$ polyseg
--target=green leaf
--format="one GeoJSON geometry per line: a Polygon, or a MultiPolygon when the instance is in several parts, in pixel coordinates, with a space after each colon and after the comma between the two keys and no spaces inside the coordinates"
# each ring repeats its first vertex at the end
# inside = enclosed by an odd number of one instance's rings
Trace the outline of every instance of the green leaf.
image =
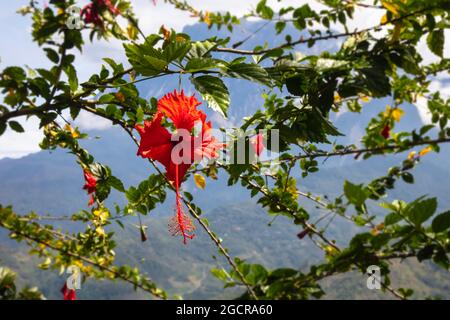
{"type": "Polygon", "coordinates": [[[432,231],[436,233],[444,231],[450,228],[450,211],[446,211],[446,212],[440,214],[433,219],[432,224],[432,231]]]}
{"type": "Polygon", "coordinates": [[[384,220],[385,225],[391,225],[396,223],[402,220],[404,218],[398,213],[394,212],[387,214],[384,220]]]}
{"type": "Polygon", "coordinates": [[[227,76],[231,77],[238,78],[260,83],[264,85],[271,86],[271,81],[268,74],[266,70],[260,66],[256,64],[250,63],[252,64],[241,63],[236,64],[232,64],[228,66],[226,73],[227,76]]]}
{"type": "Polygon", "coordinates": [[[410,184],[414,183],[414,176],[409,172],[403,172],[401,176],[402,176],[402,178],[406,183],[410,183],[410,184]]]}
{"type": "Polygon", "coordinates": [[[59,62],[59,57],[58,53],[54,50],[50,48],[45,48],[44,51],[45,51],[47,56],[49,60],[56,64],[59,62]]]}
{"type": "Polygon", "coordinates": [[[138,107],[136,111],[136,122],[140,123],[141,122],[143,121],[144,117],[144,112],[142,108],[140,107],[138,107]]]}
{"type": "Polygon", "coordinates": [[[311,77],[307,74],[304,72],[293,76],[286,79],[286,87],[289,93],[296,96],[300,96],[305,95],[308,91],[310,83],[311,77]]]}
{"type": "Polygon", "coordinates": [[[110,186],[121,192],[125,192],[125,189],[123,184],[121,180],[114,176],[109,176],[107,181],[110,186]]]}
{"type": "Polygon", "coordinates": [[[223,269],[218,269],[214,268],[210,270],[212,275],[220,280],[225,282],[226,281],[230,279],[230,277],[228,273],[223,269]]]}
{"type": "Polygon", "coordinates": [[[0,136],[4,133],[7,127],[6,122],[0,122],[0,136]]]}
{"type": "Polygon", "coordinates": [[[185,67],[185,71],[188,72],[195,72],[212,69],[217,68],[220,66],[220,61],[210,58],[191,58],[187,63],[185,67]]]}
{"type": "Polygon", "coordinates": [[[78,87],[78,80],[76,71],[73,65],[70,65],[63,69],[64,70],[68,78],[68,80],[71,91],[76,91],[78,87]]]}
{"type": "Polygon", "coordinates": [[[138,202],[139,198],[140,198],[140,194],[139,190],[134,187],[130,187],[126,192],[126,198],[130,201],[128,202],[134,203],[138,202]]]}
{"type": "Polygon", "coordinates": [[[427,44],[430,50],[435,54],[440,57],[443,57],[444,44],[445,40],[444,29],[440,29],[432,32],[427,36],[427,44]]]}
{"type": "Polygon", "coordinates": [[[123,44],[127,57],[137,73],[146,76],[150,76],[158,74],[166,69],[168,62],[164,59],[166,59],[160,51],[146,44],[143,49],[141,46],[130,44],[123,44]]]}
{"type": "Polygon", "coordinates": [[[345,195],[349,201],[349,202],[353,204],[357,207],[360,207],[365,201],[368,197],[368,196],[367,192],[363,189],[362,185],[356,185],[346,180],[344,184],[344,191],[345,195]]]}
{"type": "Polygon", "coordinates": [[[75,120],[78,116],[81,110],[82,109],[78,106],[70,106],[70,114],[73,120],[75,120]]]}
{"type": "Polygon", "coordinates": [[[269,273],[267,271],[262,265],[258,264],[252,264],[250,267],[250,271],[246,278],[247,281],[251,284],[255,285],[259,283],[260,282],[264,282],[264,281],[267,277],[269,273]]]}
{"type": "Polygon", "coordinates": [[[433,215],[437,208],[437,202],[436,198],[431,198],[425,200],[419,201],[415,201],[409,204],[406,209],[406,213],[411,222],[418,226],[424,222],[433,215]]]}
{"type": "Polygon", "coordinates": [[[165,47],[163,52],[163,56],[168,63],[172,61],[177,60],[181,61],[187,53],[190,50],[191,46],[190,42],[186,41],[176,41],[169,44],[165,47]]]}
{"type": "Polygon", "coordinates": [[[40,68],[36,69],[36,70],[39,74],[40,75],[46,80],[51,83],[55,83],[56,81],[56,77],[54,73],[48,70],[40,68]]]}
{"type": "Polygon", "coordinates": [[[19,122],[15,121],[9,121],[9,125],[11,129],[15,131],[20,133],[24,132],[24,130],[22,126],[19,122]]]}
{"type": "Polygon", "coordinates": [[[278,21],[275,25],[275,29],[277,33],[278,34],[279,34],[284,30],[286,26],[286,22],[282,21],[278,21]]]}
{"type": "Polygon", "coordinates": [[[213,49],[217,46],[217,43],[208,41],[204,41],[200,42],[193,42],[189,52],[187,53],[186,57],[189,59],[196,58],[200,58],[205,56],[213,49]]]}
{"type": "Polygon", "coordinates": [[[227,88],[221,79],[217,77],[206,75],[202,76],[196,77],[191,77],[191,80],[195,87],[197,91],[199,91],[203,99],[208,103],[209,107],[216,111],[220,113],[225,117],[230,103],[230,98],[229,93],[227,88]]]}
{"type": "MultiPolygon", "coordinates": [[[[145,67],[150,71],[149,75],[153,75],[155,73],[159,73],[164,70],[167,66],[168,65],[166,61],[150,56],[145,56],[143,57],[145,61],[145,67]]],[[[141,74],[146,75],[147,75],[145,71],[141,74]]]]}
{"type": "Polygon", "coordinates": [[[104,61],[113,69],[114,73],[118,72],[122,72],[123,70],[123,65],[121,64],[117,64],[113,59],[107,58],[103,58],[104,61]]]}
{"type": "Polygon", "coordinates": [[[26,74],[24,70],[22,68],[13,66],[14,67],[9,67],[5,69],[4,68],[3,75],[7,75],[18,82],[23,81],[26,79],[26,74]]]}
{"type": "Polygon", "coordinates": [[[114,94],[110,93],[108,93],[103,95],[98,99],[99,103],[103,104],[110,103],[110,102],[115,100],[116,99],[114,94]]]}
{"type": "Polygon", "coordinates": [[[273,18],[274,12],[270,7],[266,5],[267,0],[262,0],[257,4],[256,11],[263,19],[267,19],[269,20],[273,18]]]}
{"type": "Polygon", "coordinates": [[[375,67],[360,69],[361,73],[365,76],[365,82],[368,88],[372,93],[374,97],[381,97],[390,94],[391,86],[388,78],[384,72],[383,68],[375,67]]]}
{"type": "Polygon", "coordinates": [[[314,11],[312,10],[308,4],[304,4],[304,5],[296,9],[293,14],[293,17],[299,19],[304,19],[308,18],[313,17],[316,15],[314,11]]]}
{"type": "Polygon", "coordinates": [[[39,128],[41,128],[55,120],[57,117],[57,113],[53,112],[50,112],[45,114],[41,116],[40,117],[41,121],[40,122],[39,128]]]}

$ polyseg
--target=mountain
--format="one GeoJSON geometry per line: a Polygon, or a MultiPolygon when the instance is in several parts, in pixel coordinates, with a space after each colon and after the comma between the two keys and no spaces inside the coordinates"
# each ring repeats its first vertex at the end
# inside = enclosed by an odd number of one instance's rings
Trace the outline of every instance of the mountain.
{"type": "MultiPolygon", "coordinates": [[[[214,231],[222,237],[231,254],[255,262],[263,263],[269,267],[291,267],[307,270],[310,265],[323,259],[323,254],[308,239],[300,240],[295,236],[299,230],[286,217],[271,217],[249,197],[249,192],[240,186],[227,187],[226,175],[221,173],[218,181],[208,180],[205,191],[196,189],[191,178],[182,186],[193,194],[196,204],[202,207],[214,231]]],[[[136,217],[125,218],[125,231],[115,225],[109,226],[117,235],[117,262],[137,266],[171,294],[181,294],[186,298],[211,299],[236,297],[243,289],[223,289],[223,285],[211,276],[209,270],[216,265],[227,266],[218,256],[215,248],[200,228],[196,232],[198,236],[185,247],[178,238],[171,237],[167,230],[167,217],[173,214],[173,194],[142,221],[148,226],[149,241],[141,243],[138,229],[132,226],[138,222],[136,217]]],[[[88,196],[82,189],[83,177],[74,157],[63,150],[44,151],[18,159],[0,159],[0,203],[4,205],[12,204],[16,212],[25,213],[33,210],[39,213],[58,216],[71,214],[82,208],[87,209],[88,196]]],[[[326,194],[331,197],[340,196],[345,179],[358,183],[368,182],[375,177],[384,175],[391,166],[400,164],[405,154],[387,157],[378,156],[365,161],[357,161],[350,156],[326,160],[321,171],[304,178],[298,177],[298,188],[302,191],[310,191],[316,194],[326,194]]],[[[126,134],[115,128],[89,132],[91,138],[80,142],[97,160],[110,166],[114,174],[123,180],[127,188],[145,179],[153,170],[146,161],[136,156],[136,147],[126,134]]],[[[387,200],[397,199],[410,200],[426,194],[438,196],[440,209],[450,208],[450,198],[445,187],[450,179],[450,170],[443,161],[449,154],[449,147],[443,147],[440,156],[428,154],[414,172],[416,183],[411,185],[400,182],[387,200]]],[[[36,269],[37,259],[28,255],[26,245],[9,240],[5,231],[0,229],[0,265],[5,265],[19,272],[19,283],[39,286],[47,297],[57,299],[61,296],[59,290],[66,277],[55,272],[36,269]]],[[[415,287],[418,297],[433,295],[450,298],[450,280],[447,273],[432,265],[410,261],[394,264],[393,286],[415,287]]],[[[251,114],[262,105],[262,88],[242,80],[227,80],[232,101],[227,122],[208,109],[207,114],[218,125],[239,123],[243,117],[251,114]]],[[[357,143],[370,119],[385,108],[391,99],[379,99],[368,102],[362,115],[346,112],[331,115],[332,122],[347,136],[338,139],[339,143],[357,143]]],[[[367,290],[365,277],[355,274],[328,278],[323,284],[328,291],[326,298],[382,298],[388,296],[367,290]]],[[[89,279],[77,294],[82,299],[143,299],[149,297],[121,282],[111,283],[89,279]]],[[[139,91],[143,97],[159,96],[178,87],[177,77],[139,83],[139,91]]],[[[326,232],[340,244],[345,244],[357,230],[348,221],[335,218],[326,232]]],[[[420,125],[421,120],[414,105],[404,105],[405,115],[396,130],[410,130],[420,125]]],[[[268,26],[266,31],[259,33],[244,45],[249,48],[264,40],[274,44],[275,34],[268,26]]],[[[259,27],[259,23],[244,22],[231,41],[238,41],[259,27]]],[[[210,32],[202,25],[187,26],[185,31],[199,39],[207,38],[210,32]]],[[[319,217],[324,213],[308,199],[300,198],[299,202],[310,211],[312,217],[319,217]]],[[[114,191],[107,205],[126,203],[123,196],[114,191]]],[[[66,222],[58,225],[75,231],[84,227],[81,223],[66,222]]],[[[338,43],[331,41],[314,50],[335,50],[338,43]]],[[[381,216],[386,213],[378,206],[371,204],[370,210],[381,216]]],[[[187,79],[183,79],[183,86],[189,93],[192,89],[187,79]]],[[[218,36],[228,36],[225,30],[218,36]]]]}

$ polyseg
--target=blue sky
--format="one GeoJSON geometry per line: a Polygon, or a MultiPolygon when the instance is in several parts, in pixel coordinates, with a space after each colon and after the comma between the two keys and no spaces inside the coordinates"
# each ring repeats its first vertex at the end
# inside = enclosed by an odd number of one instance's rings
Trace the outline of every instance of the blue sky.
{"type": "MultiPolygon", "coordinates": [[[[31,22],[29,16],[24,17],[16,13],[17,9],[28,4],[29,0],[17,0],[11,1],[1,0],[0,5],[0,36],[2,40],[0,44],[0,69],[12,65],[27,66],[34,68],[48,67],[50,63],[41,50],[32,40],[30,33],[31,29],[31,22]]],[[[158,0],[155,7],[150,0],[133,0],[132,2],[145,34],[155,33],[161,25],[181,31],[185,25],[196,23],[196,20],[192,18],[186,13],[174,10],[170,5],[165,4],[162,0],[158,0]]],[[[20,157],[39,150],[38,145],[42,137],[38,129],[38,122],[33,119],[26,121],[21,118],[21,122],[26,129],[26,133],[18,134],[9,130],[0,138],[0,158],[7,157],[20,157]]],[[[103,42],[89,43],[83,48],[83,55],[78,55],[75,66],[81,80],[86,80],[93,70],[99,70],[102,63],[102,58],[108,56],[126,63],[121,45],[118,41],[103,42]]],[[[243,15],[253,8],[259,0],[191,0],[190,3],[199,10],[220,11],[228,10],[237,15],[243,15]]],[[[366,10],[357,9],[354,22],[350,25],[350,29],[368,27],[378,24],[382,14],[382,10],[366,10]]],[[[89,114],[82,114],[75,124],[85,129],[103,129],[109,127],[109,123],[101,120],[93,119],[89,114]]],[[[441,81],[435,80],[432,85],[433,89],[438,90],[445,94],[450,95],[450,88],[441,81]]],[[[420,48],[425,57],[426,63],[436,59],[428,50],[425,43],[421,43],[420,48]]],[[[286,5],[308,2],[315,9],[321,6],[311,1],[287,0],[282,3],[286,5]]],[[[419,109],[424,119],[426,118],[425,110],[426,100],[418,101],[419,109]]],[[[445,49],[447,57],[450,49],[449,41],[447,41],[445,49]]],[[[79,0],[80,6],[89,1],[79,0]]],[[[277,1],[273,0],[268,2],[277,6],[277,1]]],[[[446,34],[449,40],[450,35],[446,34]]]]}

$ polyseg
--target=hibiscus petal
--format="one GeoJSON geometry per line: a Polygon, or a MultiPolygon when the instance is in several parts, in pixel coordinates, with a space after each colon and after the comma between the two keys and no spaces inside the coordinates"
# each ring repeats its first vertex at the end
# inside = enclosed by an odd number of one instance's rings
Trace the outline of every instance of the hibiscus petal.
{"type": "Polygon", "coordinates": [[[201,104],[194,96],[186,96],[182,90],[179,94],[175,89],[174,94],[170,93],[166,95],[158,101],[158,110],[171,119],[177,129],[185,129],[191,131],[194,127],[196,121],[200,120],[204,114],[195,107],[201,104]]]}
{"type": "Polygon", "coordinates": [[[138,125],[135,127],[141,136],[141,139],[137,154],[144,158],[149,158],[162,163],[165,167],[169,166],[172,147],[171,134],[161,124],[163,114],[158,112],[152,121],[145,121],[144,127],[138,125]]]}
{"type": "Polygon", "coordinates": [[[206,157],[210,159],[218,157],[217,151],[224,148],[226,144],[219,143],[215,137],[211,133],[212,129],[211,122],[205,122],[203,119],[202,132],[201,136],[194,138],[196,139],[196,143],[193,150],[194,156],[196,161],[199,161],[206,157]]]}

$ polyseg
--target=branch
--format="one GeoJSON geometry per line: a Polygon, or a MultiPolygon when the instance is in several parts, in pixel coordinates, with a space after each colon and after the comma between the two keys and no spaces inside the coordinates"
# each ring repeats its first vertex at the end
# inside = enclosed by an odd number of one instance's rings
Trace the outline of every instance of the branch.
{"type": "Polygon", "coordinates": [[[304,155],[299,155],[294,157],[296,160],[308,158],[314,159],[315,158],[321,157],[342,156],[354,154],[358,154],[359,155],[363,153],[374,153],[382,151],[391,150],[401,149],[405,148],[405,150],[413,147],[418,146],[430,144],[437,144],[450,142],[450,138],[441,138],[437,139],[429,140],[424,140],[416,142],[405,143],[404,145],[399,145],[395,144],[372,148],[367,148],[348,150],[329,152],[321,152],[304,155]]]}
{"type": "MultiPolygon", "coordinates": [[[[47,111],[55,111],[61,108],[65,108],[68,104],[58,103],[51,103],[51,100],[38,107],[35,106],[19,109],[0,115],[0,122],[5,122],[12,118],[23,116],[32,115],[47,111]]],[[[126,74],[134,70],[131,68],[123,71],[108,79],[100,81],[100,85],[110,83],[122,77],[126,74]]],[[[96,87],[92,88],[89,88],[78,94],[73,96],[72,99],[75,100],[88,96],[98,88],[96,87]]]]}
{"type": "MultiPolygon", "coordinates": [[[[124,276],[119,272],[112,268],[100,264],[91,259],[79,255],[70,251],[63,250],[52,244],[42,240],[38,238],[23,232],[14,230],[13,228],[5,224],[0,219],[0,226],[25,238],[29,240],[45,246],[51,249],[67,255],[71,257],[96,267],[101,270],[106,271],[114,275],[114,276],[134,285],[134,286],[139,288],[157,297],[162,299],[166,299],[165,295],[156,289],[150,289],[143,285],[142,282],[138,282],[124,276]]],[[[39,227],[39,231],[46,230],[39,227]]]]}
{"type": "Polygon", "coordinates": [[[267,53],[275,50],[287,48],[295,46],[301,44],[307,43],[311,41],[318,41],[341,38],[342,37],[353,36],[357,35],[374,30],[378,29],[388,24],[398,22],[415,15],[424,13],[439,8],[433,7],[429,7],[405,15],[374,26],[359,30],[351,32],[347,32],[314,37],[305,38],[301,37],[299,40],[292,42],[288,42],[275,47],[263,50],[243,50],[231,48],[223,47],[219,47],[212,50],[212,51],[233,53],[233,54],[250,55],[258,55],[267,53]]]}

